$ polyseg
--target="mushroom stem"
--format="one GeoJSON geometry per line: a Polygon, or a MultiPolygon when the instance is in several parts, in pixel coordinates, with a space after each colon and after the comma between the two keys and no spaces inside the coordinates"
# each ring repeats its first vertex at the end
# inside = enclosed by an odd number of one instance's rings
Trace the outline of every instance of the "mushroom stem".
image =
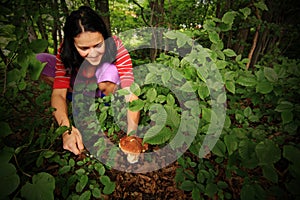
{"type": "Polygon", "coordinates": [[[120,139],[119,146],[124,153],[127,154],[127,161],[132,164],[138,162],[140,153],[145,152],[148,148],[148,144],[142,144],[142,139],[136,136],[124,136],[124,137],[120,139]]]}
{"type": "Polygon", "coordinates": [[[128,154],[127,157],[127,161],[132,164],[137,163],[139,159],[139,154],[128,154]]]}

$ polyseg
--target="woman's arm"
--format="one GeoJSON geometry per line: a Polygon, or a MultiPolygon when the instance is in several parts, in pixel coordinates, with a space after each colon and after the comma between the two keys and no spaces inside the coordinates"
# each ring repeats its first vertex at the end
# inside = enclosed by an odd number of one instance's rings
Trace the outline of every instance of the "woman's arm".
{"type": "MultiPolygon", "coordinates": [[[[71,125],[68,116],[68,109],[66,99],[67,89],[53,89],[51,99],[51,106],[56,109],[53,113],[54,116],[56,120],[60,126],[67,126],[69,127],[71,125]]],[[[72,152],[77,155],[84,149],[84,146],[82,141],[82,137],[78,129],[72,126],[71,134],[70,135],[68,131],[62,134],[63,140],[63,148],[72,152]]]]}
{"type": "MultiPolygon", "coordinates": [[[[136,132],[138,127],[140,116],[140,112],[138,111],[132,111],[128,109],[127,114],[127,126],[128,124],[127,131],[127,135],[131,133],[133,131],[135,131],[136,132]]],[[[130,94],[125,97],[126,98],[126,102],[131,102],[138,99],[138,97],[137,96],[133,94],[130,94]]]]}
{"type": "MultiPolygon", "coordinates": [[[[118,37],[114,36],[114,39],[117,47],[116,66],[120,75],[121,87],[124,88],[128,89],[130,91],[129,87],[134,81],[131,58],[127,50],[124,46],[122,42],[118,37]]],[[[135,112],[128,110],[127,115],[127,123],[128,125],[127,130],[127,134],[128,134],[132,131],[136,131],[139,123],[140,116],[140,112],[135,112]]],[[[126,98],[126,102],[131,102],[138,99],[138,97],[132,93],[124,97],[126,98]]]]}

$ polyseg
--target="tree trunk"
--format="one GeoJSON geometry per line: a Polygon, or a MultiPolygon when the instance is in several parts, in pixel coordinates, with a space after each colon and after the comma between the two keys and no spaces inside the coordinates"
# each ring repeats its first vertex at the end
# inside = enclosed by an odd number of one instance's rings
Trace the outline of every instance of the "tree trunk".
{"type": "Polygon", "coordinates": [[[43,22],[42,17],[41,19],[41,14],[38,18],[37,22],[37,26],[40,33],[42,37],[42,39],[48,40],[48,36],[46,32],[46,28],[44,23],[43,22]]]}
{"type": "Polygon", "coordinates": [[[58,23],[59,19],[58,14],[59,16],[58,4],[57,0],[54,0],[53,3],[53,7],[54,13],[53,11],[53,16],[54,22],[53,20],[52,35],[53,41],[54,55],[56,55],[57,54],[58,44],[57,31],[58,33],[58,23]]]}
{"type": "Polygon", "coordinates": [[[64,14],[66,17],[69,13],[69,11],[65,0],[61,0],[61,4],[60,4],[64,14]]]}
{"type": "Polygon", "coordinates": [[[237,35],[237,41],[233,47],[233,50],[239,54],[243,54],[245,48],[246,42],[248,36],[249,30],[249,28],[243,28],[245,29],[240,29],[237,35]]]}
{"type": "MultiPolygon", "coordinates": [[[[164,21],[164,0],[152,0],[148,3],[150,4],[151,12],[151,16],[150,23],[151,27],[158,27],[163,25],[164,21]]],[[[164,33],[161,33],[156,30],[154,30],[152,34],[151,47],[152,47],[150,50],[150,58],[153,62],[155,60],[160,51],[158,48],[163,46],[162,43],[162,34],[164,33]]]]}
{"type": "Polygon", "coordinates": [[[95,4],[96,10],[98,10],[99,11],[102,18],[110,34],[111,34],[111,28],[110,19],[109,4],[108,0],[95,0],[95,4]]]}

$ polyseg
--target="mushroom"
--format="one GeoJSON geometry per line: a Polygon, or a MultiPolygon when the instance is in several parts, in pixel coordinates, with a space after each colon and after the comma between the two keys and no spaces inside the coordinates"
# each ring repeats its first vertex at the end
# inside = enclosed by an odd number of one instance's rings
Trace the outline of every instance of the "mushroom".
{"type": "Polygon", "coordinates": [[[143,145],[142,143],[142,139],[136,136],[124,136],[124,137],[120,139],[119,146],[124,153],[127,154],[127,161],[132,164],[138,162],[140,153],[145,152],[148,148],[148,144],[144,143],[143,145]]]}

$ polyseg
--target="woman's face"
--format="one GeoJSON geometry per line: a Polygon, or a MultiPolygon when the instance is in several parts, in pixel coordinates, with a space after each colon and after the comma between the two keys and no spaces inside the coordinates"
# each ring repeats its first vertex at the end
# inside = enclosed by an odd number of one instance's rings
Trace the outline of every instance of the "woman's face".
{"type": "Polygon", "coordinates": [[[101,33],[97,32],[91,32],[87,31],[89,32],[83,32],[74,38],[74,44],[79,54],[84,58],[90,63],[93,65],[98,65],[100,62],[105,51],[105,47],[104,38],[101,33]]]}

